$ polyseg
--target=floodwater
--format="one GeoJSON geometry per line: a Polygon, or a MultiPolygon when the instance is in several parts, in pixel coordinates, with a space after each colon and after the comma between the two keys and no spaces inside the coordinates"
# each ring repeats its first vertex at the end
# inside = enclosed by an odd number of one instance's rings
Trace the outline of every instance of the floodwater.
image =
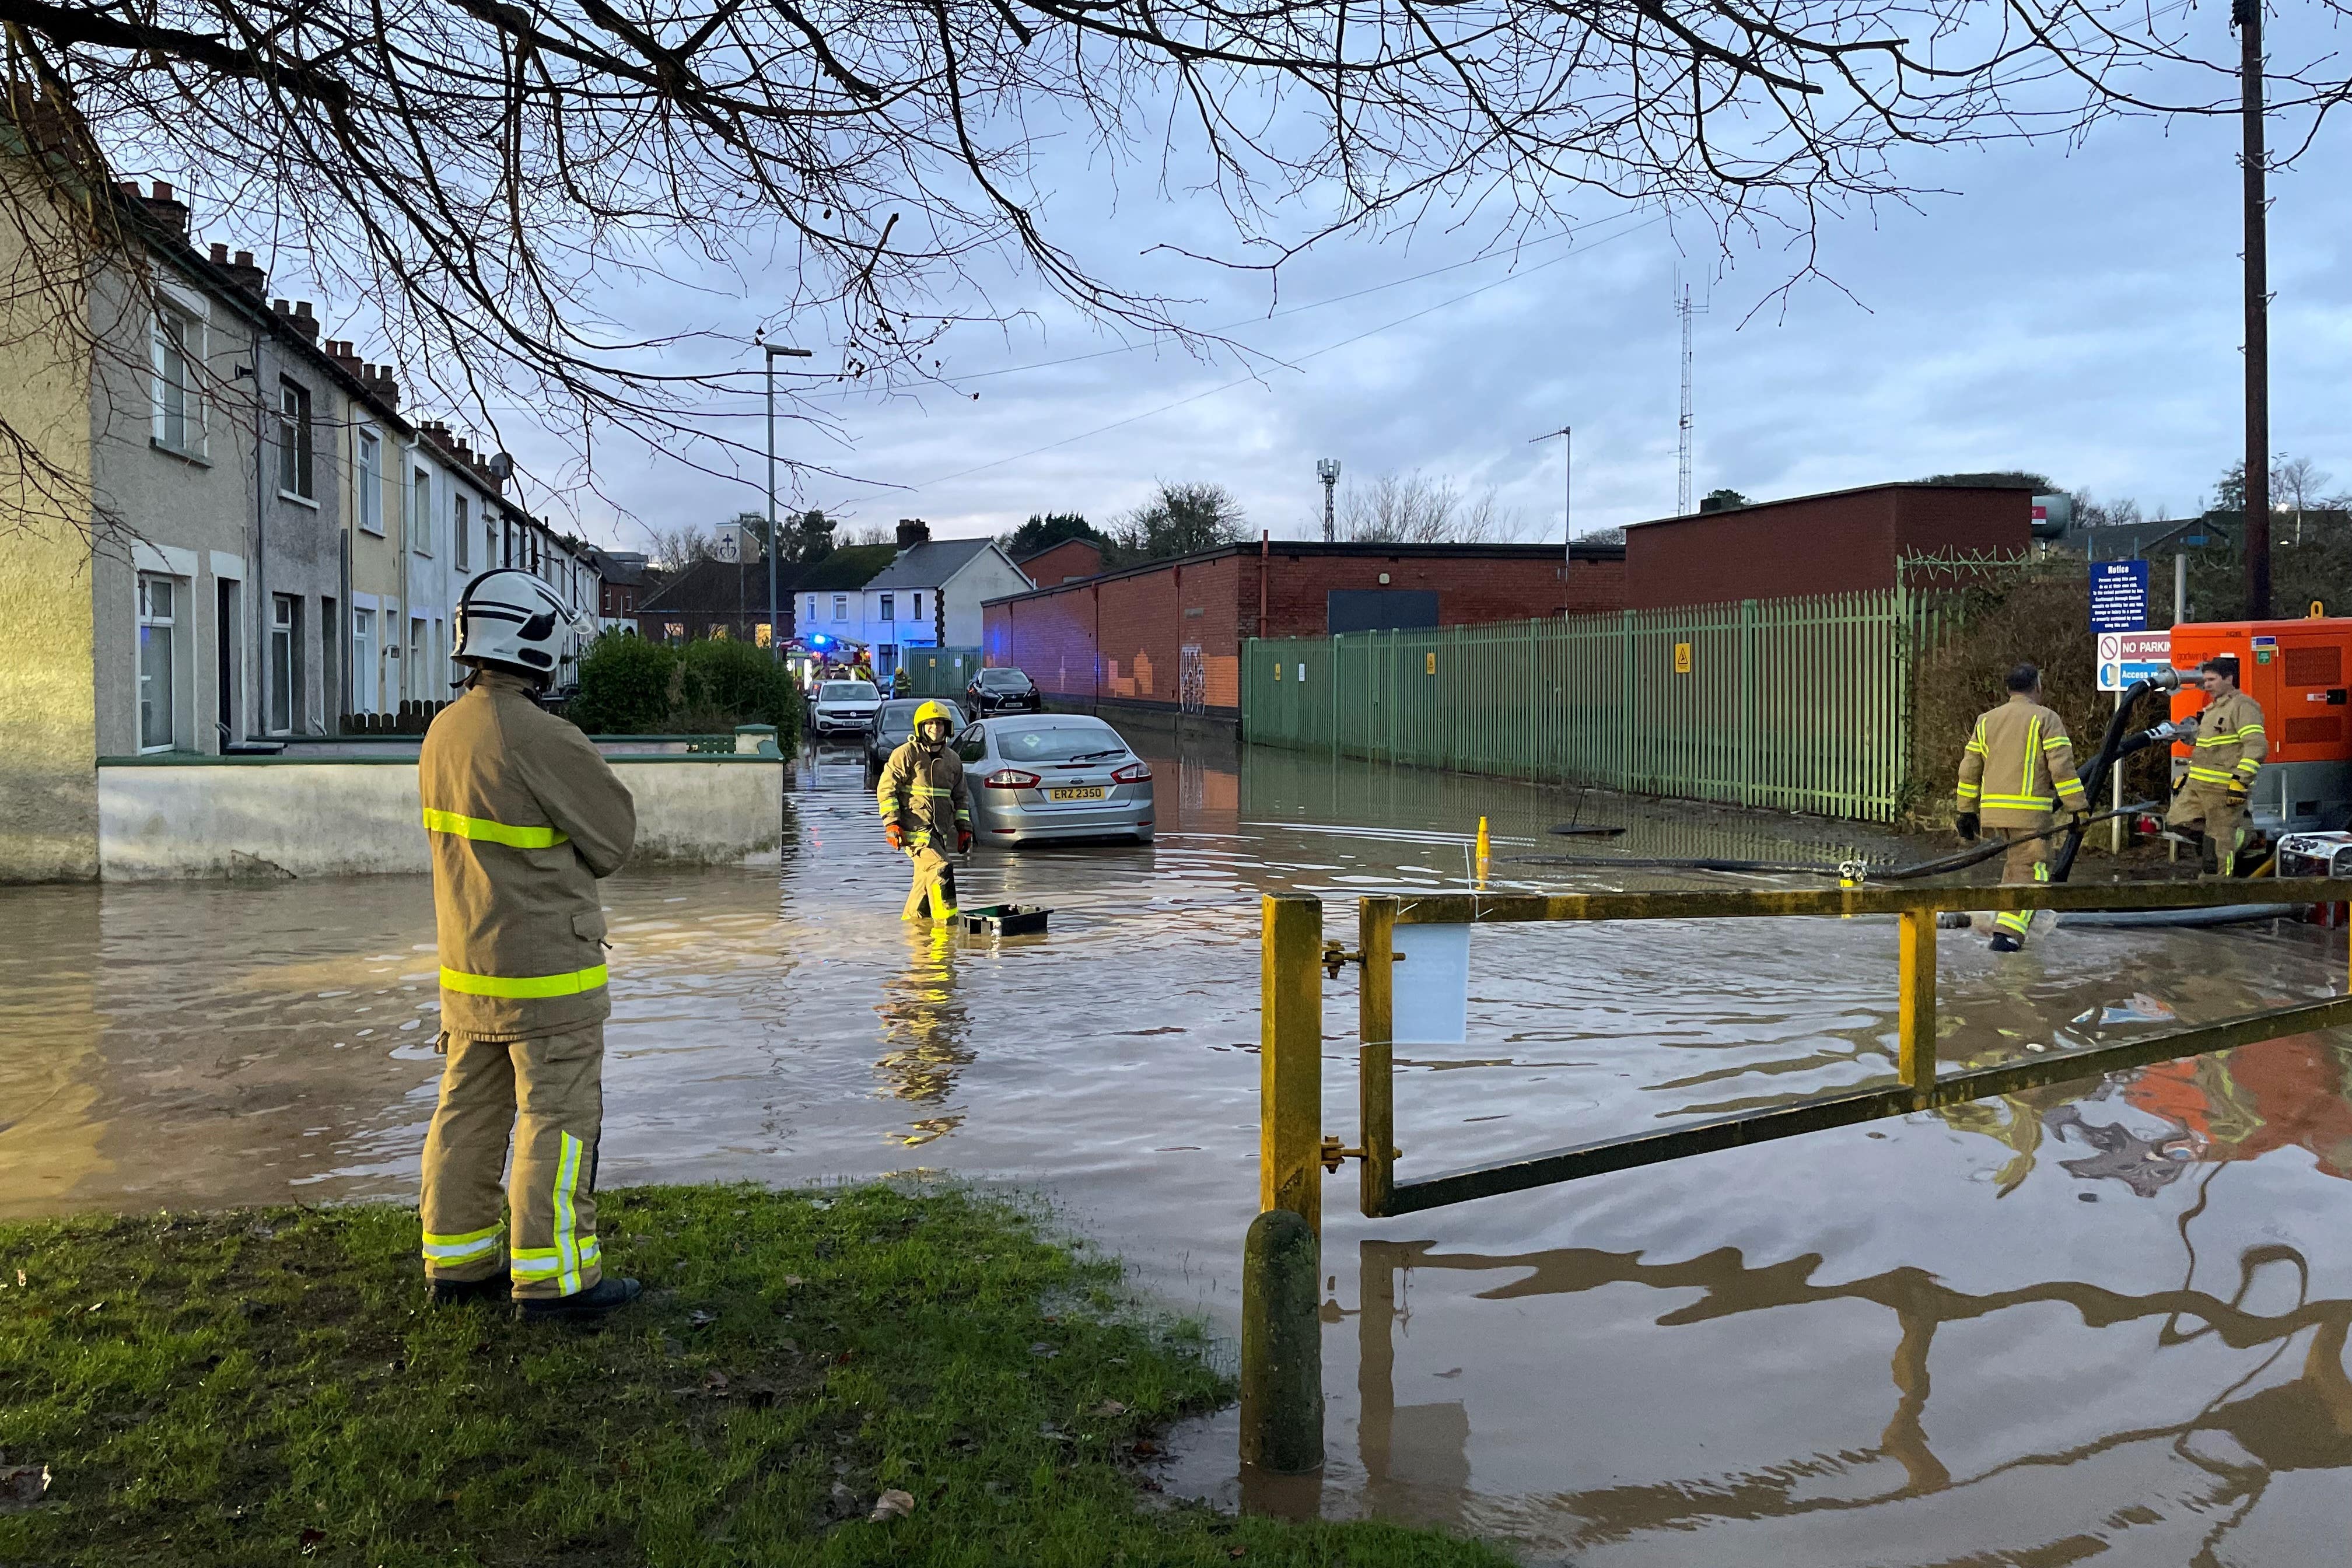
{"type": "MultiPolygon", "coordinates": [[[[1599,1565],[2308,1564],[2352,1556],[2352,1045],[2327,1035],[1377,1223],[1354,1215],[1352,1170],[1326,1185],[1328,1472],[1253,1501],[1450,1524],[1507,1541],[1529,1561],[1599,1565]]],[[[1055,909],[1047,936],[962,943],[899,923],[905,864],[884,847],[856,757],[829,751],[803,769],[781,861],[714,870],[625,872],[606,885],[615,946],[604,1181],[810,1180],[931,1171],[1041,1191],[1161,1300],[1234,1323],[1242,1234],[1255,1206],[1257,894],[1460,885],[1481,813],[1505,857],[1570,848],[1543,829],[1571,816],[1629,825],[1623,853],[1824,858],[1891,847],[1816,824],[1689,810],[1137,734],[1159,777],[1158,844],[980,857],[962,877],[966,903],[1016,900],[1055,909]]],[[[0,890],[12,961],[0,988],[0,1215],[409,1195],[436,1072],[429,887],[416,879],[0,890]]],[[[1883,1080],[1892,1073],[1895,958],[1891,921],[1862,920],[1488,928],[1475,934],[1468,1046],[1397,1050],[1403,1175],[1883,1080]]],[[[1948,935],[1940,971],[1947,1064],[2216,1018],[2342,988],[2342,934],[2264,924],[2217,931],[2045,931],[2015,961],[1948,935]]],[[[1237,1502],[1231,1413],[1181,1432],[1167,1485],[1237,1502]]],[[[1328,986],[1327,1126],[1354,1142],[1353,983],[1328,986]]],[[[1497,873],[1578,887],[1601,879],[1504,861],[1497,873]]]]}

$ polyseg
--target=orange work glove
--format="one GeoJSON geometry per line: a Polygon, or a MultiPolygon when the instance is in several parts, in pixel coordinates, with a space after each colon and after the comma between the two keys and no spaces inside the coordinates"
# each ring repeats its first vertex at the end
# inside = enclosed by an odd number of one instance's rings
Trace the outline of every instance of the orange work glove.
{"type": "Polygon", "coordinates": [[[972,829],[967,826],[959,825],[958,837],[958,847],[960,853],[968,853],[973,847],[976,837],[972,829]]]}
{"type": "Polygon", "coordinates": [[[895,849],[904,849],[904,834],[901,826],[896,820],[886,824],[885,834],[888,844],[895,849]]]}

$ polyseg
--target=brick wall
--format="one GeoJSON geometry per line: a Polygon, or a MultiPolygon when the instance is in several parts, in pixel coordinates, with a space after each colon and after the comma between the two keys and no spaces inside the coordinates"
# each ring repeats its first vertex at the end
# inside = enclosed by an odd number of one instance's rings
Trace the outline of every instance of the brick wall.
{"type": "Polygon", "coordinates": [[[1891,588],[1898,554],[1946,552],[2022,553],[2030,544],[2031,497],[2025,490],[1892,485],[1762,504],[1633,526],[1628,531],[1627,603],[1638,609],[1891,588]]]}
{"type": "Polygon", "coordinates": [[[1020,563],[1021,568],[1039,587],[1056,586],[1070,579],[1089,577],[1099,574],[1104,568],[1100,548],[1083,538],[1067,540],[1020,563]]]}
{"type": "MultiPolygon", "coordinates": [[[[1182,705],[1188,668],[1197,671],[1201,706],[1213,717],[1236,718],[1239,705],[1239,641],[1258,634],[1261,559],[1253,548],[998,601],[986,606],[983,647],[990,663],[1022,668],[1047,694],[1075,700],[1174,709],[1182,705]]],[[[1323,554],[1286,551],[1277,543],[1264,561],[1267,636],[1328,636],[1328,592],[1354,588],[1436,592],[1443,626],[1621,608],[1625,577],[1622,561],[1577,561],[1565,571],[1554,551],[1471,558],[1323,554]]]]}

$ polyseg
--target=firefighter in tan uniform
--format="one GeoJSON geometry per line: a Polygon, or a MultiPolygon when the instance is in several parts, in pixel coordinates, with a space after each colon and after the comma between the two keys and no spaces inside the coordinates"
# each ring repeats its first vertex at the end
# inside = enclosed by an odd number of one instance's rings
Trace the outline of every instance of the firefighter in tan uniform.
{"type": "Polygon", "coordinates": [[[929,700],[917,710],[912,735],[893,752],[881,774],[877,798],[890,846],[904,850],[913,862],[915,875],[901,919],[920,920],[927,897],[934,920],[951,920],[957,912],[953,867],[948,858],[949,845],[959,854],[969,850],[974,841],[968,786],[961,760],[948,743],[953,718],[944,704],[929,700]]]}
{"type": "Polygon", "coordinates": [[[575,613],[531,574],[500,569],[474,579],[457,607],[454,659],[474,667],[466,693],[435,718],[423,743],[418,773],[435,879],[445,1069],[423,1156],[422,1213],[428,1294],[436,1303],[512,1296],[522,1318],[599,1316],[637,1296],[637,1281],[603,1275],[593,1193],[602,1117],[603,1025],[610,1011],[599,879],[616,871],[631,849],[636,824],[632,797],[584,733],[541,707],[538,697],[567,676],[582,640],[575,613]],[[513,1166],[500,1192],[512,1134],[513,1166]]]}
{"type": "MultiPolygon", "coordinates": [[[[1979,716],[1964,750],[1957,787],[1958,832],[1965,840],[1976,840],[1980,825],[2000,834],[2009,842],[2000,874],[2003,886],[2048,881],[2047,834],[2056,809],[2074,819],[2088,816],[2088,798],[2077,774],[2063,718],[2042,703],[2038,668],[2027,663],[2011,671],[2005,683],[2010,694],[2005,704],[1979,716]]],[[[1990,948],[1999,952],[2020,952],[2033,915],[2029,910],[1998,913],[1990,948]]]]}
{"type": "Polygon", "coordinates": [[[2198,672],[2209,700],[2198,717],[2191,756],[2167,819],[2168,826],[2196,826],[2201,831],[2204,868],[2212,875],[2231,876],[2251,788],[2269,748],[2260,704],[2239,689],[2240,664],[2232,655],[2207,659],[2198,672]]]}

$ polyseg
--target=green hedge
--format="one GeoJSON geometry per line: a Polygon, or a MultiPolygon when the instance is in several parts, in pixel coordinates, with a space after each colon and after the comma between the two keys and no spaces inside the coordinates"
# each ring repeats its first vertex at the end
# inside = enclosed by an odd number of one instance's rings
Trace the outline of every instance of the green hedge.
{"type": "Polygon", "coordinates": [[[731,640],[702,640],[678,647],[610,631],[593,643],[581,663],[581,686],[566,710],[572,721],[592,734],[714,733],[750,722],[775,725],[780,746],[788,750],[798,743],[801,704],[788,670],[753,645],[731,640]]]}

